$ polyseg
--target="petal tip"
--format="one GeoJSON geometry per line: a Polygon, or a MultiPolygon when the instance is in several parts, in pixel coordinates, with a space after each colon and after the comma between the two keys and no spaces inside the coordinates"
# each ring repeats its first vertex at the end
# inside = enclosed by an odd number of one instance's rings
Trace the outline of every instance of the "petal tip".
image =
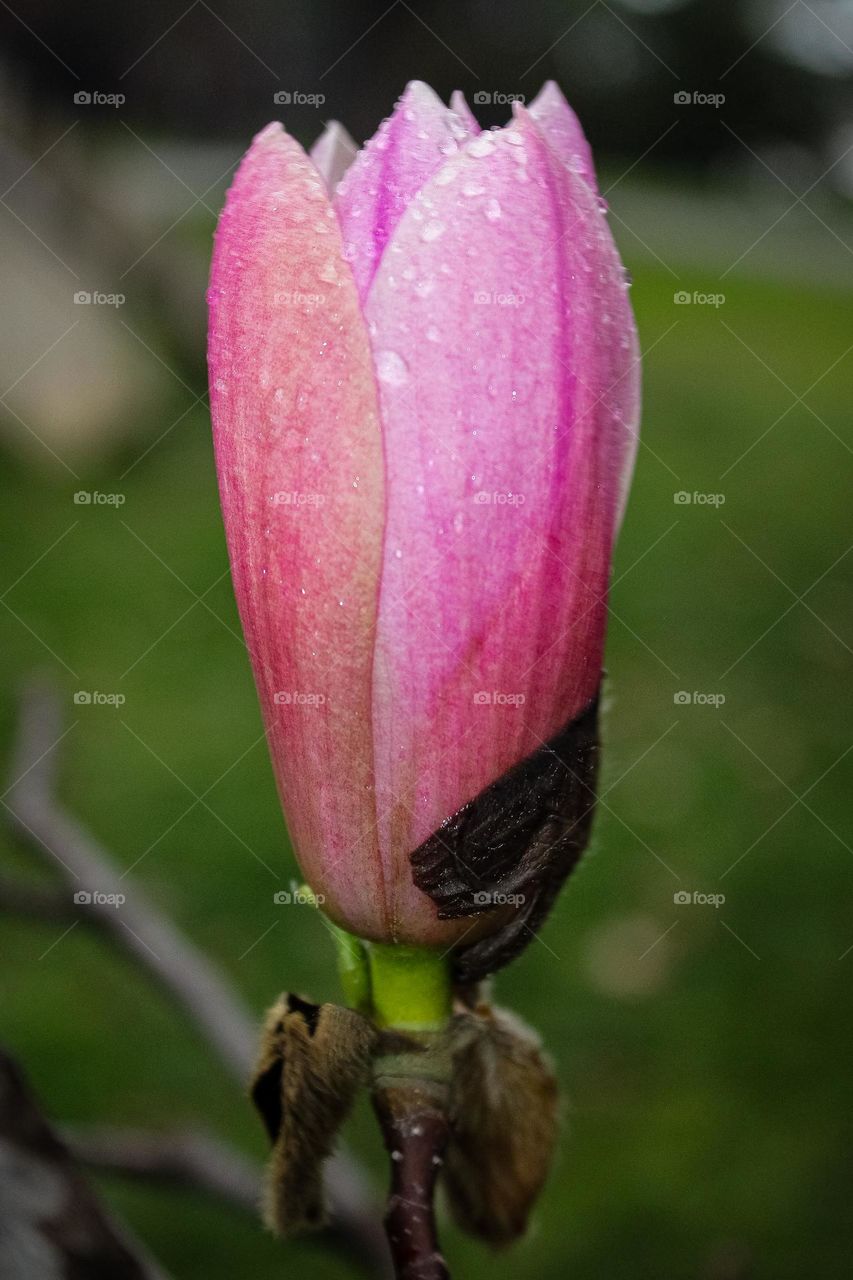
{"type": "Polygon", "coordinates": [[[271,121],[258,132],[254,137],[251,145],[270,143],[282,138],[286,135],[286,131],[283,125],[280,121],[271,121]]]}
{"type": "Polygon", "coordinates": [[[477,135],[480,131],[479,123],[462,91],[457,89],[452,92],[450,99],[450,108],[472,135],[477,135]]]}

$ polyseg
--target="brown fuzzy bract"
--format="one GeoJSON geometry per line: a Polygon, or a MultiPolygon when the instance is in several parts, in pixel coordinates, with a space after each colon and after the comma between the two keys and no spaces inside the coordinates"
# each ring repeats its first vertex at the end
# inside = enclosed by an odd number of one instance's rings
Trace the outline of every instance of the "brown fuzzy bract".
{"type": "Polygon", "coordinates": [[[480,1006],[477,1012],[458,1014],[453,1023],[454,1065],[450,1106],[451,1133],[445,1157],[444,1184],[453,1216],[459,1227],[497,1247],[508,1244],[525,1232],[531,1211],[549,1173],[558,1127],[559,1098],[556,1078],[532,1031],[506,1011],[480,1006]]]}
{"type": "Polygon", "coordinates": [[[351,1106],[358,1088],[366,1081],[376,1029],[358,1013],[332,1004],[315,1005],[294,995],[283,995],[268,1012],[262,1033],[259,1058],[251,1086],[251,1097],[260,1113],[273,1145],[267,1169],[263,1207],[264,1222],[278,1235],[289,1235],[321,1225],[324,1219],[322,1167],[333,1148],[336,1136],[351,1106]]]}

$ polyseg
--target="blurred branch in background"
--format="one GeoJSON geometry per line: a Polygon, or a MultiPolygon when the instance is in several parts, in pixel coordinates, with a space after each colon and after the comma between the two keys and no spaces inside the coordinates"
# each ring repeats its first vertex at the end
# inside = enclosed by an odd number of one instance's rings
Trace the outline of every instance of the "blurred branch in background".
{"type": "MultiPolygon", "coordinates": [[[[253,1061],[257,1036],[255,1021],[221,973],[142,896],[117,874],[112,859],[56,799],[55,749],[64,735],[59,702],[51,688],[35,684],[24,695],[9,787],[2,802],[17,833],[42,853],[47,852],[62,871],[79,912],[69,929],[85,916],[144,967],[179,1004],[239,1086],[242,1096],[253,1061]],[[108,901],[115,892],[124,896],[121,914],[108,901]]],[[[237,1166],[233,1155],[211,1139],[189,1139],[178,1135],[129,1141],[127,1133],[113,1155],[113,1167],[198,1181],[205,1150],[218,1156],[204,1178],[206,1190],[230,1188],[229,1198],[245,1204],[253,1175],[249,1167],[237,1166]]],[[[331,1238],[377,1276],[387,1272],[387,1252],[379,1216],[363,1174],[351,1158],[340,1152],[327,1163],[326,1179],[331,1207],[331,1238]]],[[[59,912],[59,894],[7,886],[0,893],[0,908],[33,908],[40,915],[59,912]]],[[[90,1135],[87,1158],[107,1159],[103,1132],[98,1142],[90,1135]]]]}
{"type": "Polygon", "coordinates": [[[168,1182],[178,1186],[207,1193],[238,1209],[257,1215],[261,1192],[261,1170],[234,1148],[206,1134],[189,1132],[159,1133],[108,1126],[63,1130],[64,1140],[77,1161],[96,1170],[120,1175],[168,1182]]]}
{"type": "Polygon", "coordinates": [[[61,1276],[109,1276],[111,1280],[167,1280],[166,1276],[124,1228],[119,1229],[83,1179],[68,1151],[41,1114],[19,1068],[5,1051],[0,1050],[0,1156],[4,1176],[0,1180],[0,1272],[5,1280],[32,1280],[36,1277],[61,1276]]]}

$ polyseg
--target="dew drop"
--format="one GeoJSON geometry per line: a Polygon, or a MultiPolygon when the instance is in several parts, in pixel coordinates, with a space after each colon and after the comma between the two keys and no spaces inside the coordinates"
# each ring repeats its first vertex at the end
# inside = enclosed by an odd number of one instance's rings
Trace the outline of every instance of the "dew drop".
{"type": "Polygon", "coordinates": [[[443,223],[437,220],[431,220],[426,224],[421,233],[421,239],[426,242],[432,242],[438,239],[445,231],[445,227],[443,223]]]}
{"type": "Polygon", "coordinates": [[[481,136],[470,143],[467,149],[467,154],[474,158],[484,158],[493,153],[495,149],[494,143],[490,141],[487,137],[481,136]]]}
{"type": "Polygon", "coordinates": [[[390,350],[379,351],[376,358],[377,375],[380,380],[390,385],[402,385],[407,381],[409,373],[408,365],[397,352],[390,350]]]}
{"type": "Polygon", "coordinates": [[[495,221],[501,218],[502,214],[502,210],[500,204],[497,199],[491,199],[486,202],[485,209],[486,218],[490,221],[495,221]]]}

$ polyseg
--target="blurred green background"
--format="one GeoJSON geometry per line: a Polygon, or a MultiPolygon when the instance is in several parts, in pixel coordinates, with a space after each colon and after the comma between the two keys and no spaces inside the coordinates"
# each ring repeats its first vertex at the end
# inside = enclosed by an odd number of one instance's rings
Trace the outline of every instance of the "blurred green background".
{"type": "MultiPolygon", "coordinates": [[[[852,220],[844,189],[845,68],[796,66],[769,36],[756,53],[743,53],[776,13],[732,27],[729,53],[790,77],[813,131],[796,139],[759,107],[749,144],[725,109],[696,105],[701,129],[672,104],[673,89],[714,89],[726,65],[684,23],[704,5],[616,6],[638,64],[705,67],[704,80],[667,83],[668,117],[655,96],[635,98],[631,146],[618,147],[607,111],[584,116],[593,140],[602,131],[602,182],[627,266],[645,355],[644,444],[614,570],[602,797],[593,844],[538,940],[497,982],[497,996],[537,1027],[555,1058],[568,1106],[559,1157],[527,1241],[493,1258],[445,1224],[442,1238],[456,1275],[526,1276],[788,1280],[847,1275],[853,1247],[850,994],[853,945],[850,802],[850,406],[853,400],[852,220]],[[831,87],[837,118],[816,106],[822,76],[831,87]],[[654,148],[669,119],[682,142],[654,148]],[[832,176],[797,198],[840,155],[832,176]],[[717,906],[691,897],[724,894],[717,906]]],[[[228,577],[203,385],[203,289],[212,228],[228,174],[255,123],[277,114],[266,88],[252,99],[253,124],[134,108],[73,117],[70,78],[62,81],[71,139],[39,159],[65,125],[61,104],[20,121],[63,72],[34,40],[14,87],[23,108],[5,155],[4,273],[17,301],[4,309],[5,440],[0,509],[4,548],[2,731],[10,744],[21,685],[35,668],[58,681],[71,730],[60,746],[62,797],[146,892],[218,964],[258,1015],[282,987],[336,999],[334,961],[326,932],[311,910],[275,907],[272,894],[297,874],[278,805],[228,577]],[[77,288],[126,294],[118,308],[74,305],[77,288]],[[77,689],[124,694],[124,706],[74,704],[77,689]],[[123,495],[123,505],[75,505],[77,490],[123,495]]],[[[265,1144],[251,1110],[196,1035],[143,974],[89,929],[3,916],[2,1039],[25,1067],[46,1111],[58,1123],[210,1128],[260,1160],[265,1144]]],[[[352,57],[381,72],[388,99],[350,84],[323,113],[300,108],[293,131],[308,143],[331,114],[372,129],[422,61],[439,65],[433,79],[518,89],[506,61],[525,67],[578,19],[578,28],[540,62],[533,79],[565,78],[586,6],[543,6],[522,44],[519,14],[478,42],[454,29],[442,5],[394,15],[401,57],[392,74],[368,32],[352,57]],[[473,83],[453,51],[479,71],[473,83]]],[[[248,1217],[191,1193],[101,1177],[97,1186],[180,1280],[358,1275],[322,1238],[279,1247],[248,1217]]],[[[312,92],[320,71],[349,41],[332,26],[280,81],[312,92]]],[[[379,1139],[365,1105],[348,1125],[347,1142],[383,1184],[379,1139]]],[[[49,883],[45,860],[4,835],[4,876],[49,883]]],[[[37,33],[71,67],[70,34],[47,6],[37,33]]],[[[267,9],[249,7],[251,34],[227,19],[267,62],[267,9]]],[[[161,11],[123,40],[140,51],[169,25],[161,11]]],[[[600,63],[625,38],[614,21],[597,34],[600,63]]],[[[236,77],[248,87],[254,73],[235,39],[236,77]]]]}

